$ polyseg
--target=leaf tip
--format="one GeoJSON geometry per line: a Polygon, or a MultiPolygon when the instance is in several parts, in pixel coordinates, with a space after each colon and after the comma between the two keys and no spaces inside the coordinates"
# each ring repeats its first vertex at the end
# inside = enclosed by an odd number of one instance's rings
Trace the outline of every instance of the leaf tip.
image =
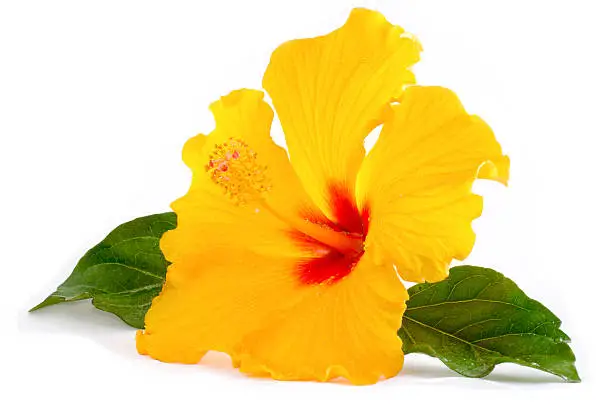
{"type": "Polygon", "coordinates": [[[570,371],[562,376],[562,378],[566,381],[564,382],[573,383],[578,383],[582,382],[577,370],[575,367],[572,367],[570,371]]]}
{"type": "Polygon", "coordinates": [[[67,300],[63,297],[52,294],[51,294],[44,300],[35,306],[29,309],[28,312],[33,312],[45,307],[57,304],[58,303],[66,301],[67,300]]]}

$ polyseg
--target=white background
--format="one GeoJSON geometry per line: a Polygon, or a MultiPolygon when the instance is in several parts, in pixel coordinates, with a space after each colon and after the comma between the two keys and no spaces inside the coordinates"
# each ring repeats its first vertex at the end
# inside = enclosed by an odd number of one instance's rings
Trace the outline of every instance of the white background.
{"type": "MultiPolygon", "coordinates": [[[[2,262],[0,394],[15,403],[198,403],[402,403],[556,403],[605,403],[610,359],[610,210],[612,113],[610,48],[612,12],[607,1],[259,1],[144,2],[140,1],[2,1],[0,7],[0,248],[2,262]],[[323,34],[341,25],[354,5],[364,5],[381,10],[389,20],[418,35],[425,49],[416,71],[420,83],[444,85],[456,90],[468,110],[488,120],[513,163],[509,189],[495,184],[476,184],[477,191],[485,194],[485,213],[475,224],[479,239],[467,263],[494,267],[515,280],[528,294],[544,303],[563,320],[563,329],[572,337],[582,384],[565,384],[553,376],[511,365],[501,365],[482,381],[459,377],[434,359],[419,355],[407,356],[404,370],[398,377],[366,388],[332,383],[285,383],[244,377],[221,356],[206,358],[200,366],[167,365],[136,354],[132,330],[111,315],[97,311],[87,303],[52,307],[33,314],[26,313],[68,275],[81,254],[104,237],[113,227],[134,217],[168,210],[168,204],[186,191],[190,175],[180,159],[182,145],[190,136],[213,128],[208,104],[234,88],[258,88],[271,51],[284,40],[323,34]]],[[[275,126],[275,139],[282,139],[279,126],[275,126]]]]}

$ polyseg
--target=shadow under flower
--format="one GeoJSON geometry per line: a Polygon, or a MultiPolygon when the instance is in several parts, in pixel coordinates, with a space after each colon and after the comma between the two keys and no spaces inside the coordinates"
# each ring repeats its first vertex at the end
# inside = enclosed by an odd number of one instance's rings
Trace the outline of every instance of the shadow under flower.
{"type": "Polygon", "coordinates": [[[127,357],[134,357],[138,355],[135,349],[134,337],[136,330],[125,324],[114,315],[97,309],[87,300],[65,303],[44,308],[30,314],[25,308],[18,318],[18,328],[20,333],[31,334],[47,334],[64,335],[69,334],[84,338],[93,342],[116,354],[127,357]]]}
{"type": "MultiPolygon", "coordinates": [[[[71,334],[90,340],[111,352],[126,358],[143,359],[136,351],[134,337],[136,330],[125,324],[114,315],[94,308],[88,300],[47,307],[29,314],[25,308],[18,318],[18,328],[21,333],[34,334],[71,334]]],[[[497,383],[501,385],[512,384],[543,384],[564,383],[561,378],[540,371],[511,364],[499,364],[490,375],[480,379],[466,378],[449,369],[437,359],[425,355],[414,354],[406,356],[404,367],[398,376],[389,380],[382,380],[383,385],[398,380],[423,383],[429,382],[436,383],[443,379],[449,379],[471,383],[478,381],[488,385],[497,383]]],[[[203,368],[230,376],[238,377],[242,375],[232,364],[230,357],[224,353],[209,351],[198,364],[203,368]]],[[[329,382],[335,385],[351,385],[345,378],[337,378],[329,382]]],[[[273,382],[274,380],[258,376],[256,380],[273,382]]]]}
{"type": "Polygon", "coordinates": [[[411,354],[406,357],[403,371],[398,375],[401,377],[420,381],[427,380],[452,379],[456,381],[463,381],[471,383],[480,381],[485,384],[499,383],[502,384],[549,384],[564,383],[562,378],[535,369],[529,368],[510,363],[503,363],[496,366],[492,373],[485,377],[481,378],[473,378],[465,377],[455,372],[448,368],[439,360],[423,354],[411,354]]]}

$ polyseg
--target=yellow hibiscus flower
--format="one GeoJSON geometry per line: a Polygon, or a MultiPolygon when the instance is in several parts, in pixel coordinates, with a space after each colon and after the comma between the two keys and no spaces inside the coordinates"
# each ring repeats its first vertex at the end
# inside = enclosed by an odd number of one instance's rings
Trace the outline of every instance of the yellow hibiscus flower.
{"type": "Polygon", "coordinates": [[[189,192],[171,205],[178,217],[178,227],[162,236],[161,249],[171,263],[162,293],[155,299],[145,319],[146,329],[137,333],[138,352],[166,362],[197,363],[209,349],[230,354],[236,367],[245,373],[285,380],[327,380],[342,376],[356,384],[369,384],[398,374],[404,362],[398,331],[408,296],[398,274],[407,281],[437,281],[446,277],[450,260],[466,258],[475,241],[470,222],[481,214],[482,199],[470,191],[476,177],[506,182],[509,164],[489,127],[478,117],[467,114],[456,96],[445,88],[406,86],[415,82],[410,67],[419,60],[420,44],[377,12],[356,8],[342,27],[324,36],[287,42],[274,51],[263,81],[283,127],[290,156],[269,137],[273,113],[260,91],[238,89],[211,105],[217,126],[212,133],[191,138],[184,147],[183,158],[194,174],[189,192]],[[380,123],[383,129],[373,149],[365,156],[363,140],[380,123]]]}

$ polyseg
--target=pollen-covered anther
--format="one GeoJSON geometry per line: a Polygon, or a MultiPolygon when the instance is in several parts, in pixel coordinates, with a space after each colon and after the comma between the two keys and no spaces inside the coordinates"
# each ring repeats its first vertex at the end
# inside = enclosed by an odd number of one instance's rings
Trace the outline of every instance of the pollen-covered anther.
{"type": "Polygon", "coordinates": [[[210,155],[207,170],[210,174],[213,181],[224,189],[230,198],[239,204],[244,204],[259,198],[266,192],[270,190],[271,184],[267,175],[267,167],[258,163],[256,152],[250,148],[248,144],[241,139],[229,138],[227,141],[216,145],[210,155]]]}

